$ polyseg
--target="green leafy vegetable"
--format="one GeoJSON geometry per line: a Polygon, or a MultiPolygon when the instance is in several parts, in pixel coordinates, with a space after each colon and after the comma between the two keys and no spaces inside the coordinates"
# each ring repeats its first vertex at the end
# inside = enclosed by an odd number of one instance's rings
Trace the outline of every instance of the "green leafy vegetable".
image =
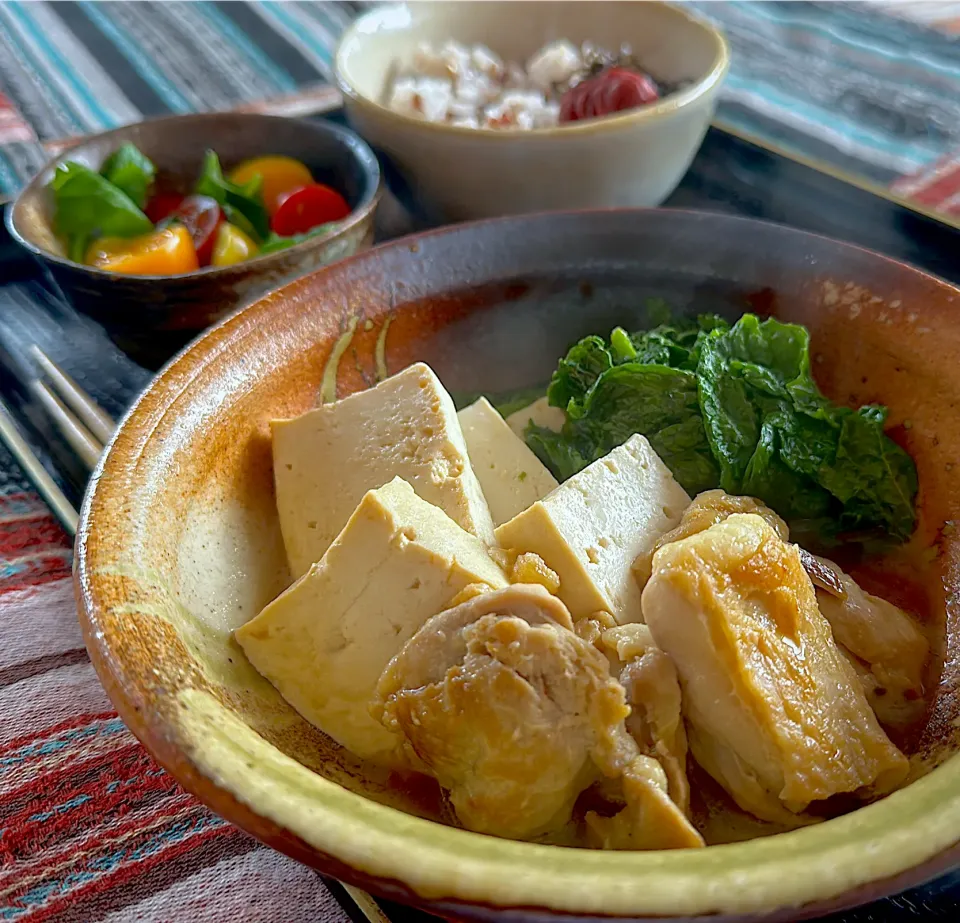
{"type": "Polygon", "coordinates": [[[614,359],[604,340],[597,336],[588,336],[574,345],[560,362],[548,388],[547,394],[550,405],[565,409],[569,415],[576,417],[580,415],[580,406],[589,391],[603,374],[614,366],[614,359]]]}
{"type": "Polygon", "coordinates": [[[156,167],[133,143],[123,143],[106,161],[100,171],[103,177],[128,195],[138,208],[143,209],[146,204],[148,190],[156,174],[156,167]]]}
{"type": "Polygon", "coordinates": [[[228,221],[236,224],[247,233],[252,230],[251,236],[258,242],[267,238],[269,234],[269,217],[262,198],[262,178],[258,173],[248,182],[242,185],[231,182],[224,177],[218,156],[213,150],[207,150],[204,157],[201,173],[194,190],[196,194],[210,196],[220,204],[228,221]],[[249,226],[245,227],[235,220],[238,212],[249,226]],[[231,213],[231,209],[235,218],[230,217],[231,213]]]}
{"type": "Polygon", "coordinates": [[[528,445],[559,481],[566,480],[595,460],[594,448],[588,444],[577,445],[576,434],[570,432],[558,433],[530,422],[524,432],[525,439],[528,445]]]}
{"type": "Polygon", "coordinates": [[[256,229],[245,215],[239,210],[231,205],[227,204],[221,206],[226,221],[238,228],[254,241],[258,241],[261,238],[256,229]]]}
{"type": "Polygon", "coordinates": [[[866,405],[855,412],[845,412],[834,463],[821,471],[823,484],[845,506],[839,525],[844,530],[860,530],[875,522],[886,522],[895,536],[906,538],[912,532],[915,521],[914,501],[918,487],[916,469],[910,456],[883,433],[882,427],[886,417],[886,408],[866,405]]]}
{"type": "Polygon", "coordinates": [[[695,322],[676,322],[631,335],[616,327],[608,342],[594,335],[577,342],[560,362],[547,391],[550,404],[565,409],[567,421],[559,434],[533,425],[524,432],[529,445],[559,479],[566,479],[636,433],[644,434],[684,488],[692,494],[719,486],[729,493],[753,495],[825,543],[845,533],[882,533],[898,541],[909,537],[915,522],[916,471],[910,456],[883,433],[886,409],[870,406],[854,410],[835,405],[821,394],[811,375],[808,332],[803,327],[746,314],[732,327],[719,316],[703,316],[695,322]]]}
{"type": "Polygon", "coordinates": [[[595,335],[577,342],[560,362],[548,389],[548,402],[567,411],[567,423],[559,434],[533,426],[524,433],[530,446],[559,479],[565,479],[639,432],[647,437],[687,491],[695,493],[716,485],[719,472],[706,438],[699,408],[694,355],[701,337],[715,326],[718,319],[708,318],[684,324],[664,325],[647,332],[630,335],[616,327],[609,344],[595,335]]]}
{"type": "Polygon", "coordinates": [[[637,350],[626,331],[622,328],[618,327],[611,332],[610,341],[611,350],[616,361],[623,362],[632,361],[637,358],[637,350]]]}
{"type": "Polygon", "coordinates": [[[885,408],[863,407],[858,412],[831,404],[819,391],[810,372],[808,332],[801,326],[746,315],[726,334],[712,334],[703,344],[698,376],[705,424],[710,445],[721,466],[721,486],[729,492],[752,494],[770,505],[788,519],[834,518],[837,532],[883,529],[899,541],[908,537],[914,527],[914,499],[917,488],[915,468],[910,457],[884,434],[885,408]]]}
{"type": "Polygon", "coordinates": [[[456,408],[460,410],[472,404],[481,397],[485,397],[504,418],[528,406],[535,401],[544,396],[546,389],[544,385],[509,390],[497,393],[485,392],[450,392],[456,408]]]}
{"type": "Polygon", "coordinates": [[[593,457],[601,457],[637,433],[647,436],[655,450],[671,468],[678,480],[687,490],[696,493],[716,483],[717,470],[710,453],[700,418],[696,376],[691,372],[662,365],[628,362],[612,368],[599,378],[578,409],[578,417],[573,421],[582,441],[593,446],[593,457]]]}
{"type": "Polygon", "coordinates": [[[77,261],[81,261],[86,243],[97,236],[132,237],[152,231],[154,225],[126,193],[101,175],[81,164],[70,161],[59,165],[50,184],[55,203],[54,226],[57,233],[66,240],[68,256],[77,261]]]}
{"type": "Polygon", "coordinates": [[[67,255],[69,259],[80,264],[84,262],[88,244],[90,239],[88,235],[82,234],[76,234],[68,238],[67,255]]]}
{"type": "Polygon", "coordinates": [[[637,355],[637,360],[641,362],[663,364],[692,371],[696,370],[699,353],[699,349],[702,338],[718,322],[723,323],[719,318],[701,317],[696,324],[678,325],[665,324],[645,332],[634,334],[632,339],[637,355]]]}
{"type": "Polygon", "coordinates": [[[304,233],[288,236],[282,236],[271,232],[266,239],[260,249],[259,255],[281,251],[312,238],[327,233],[336,223],[330,222],[318,226],[304,233]]]}

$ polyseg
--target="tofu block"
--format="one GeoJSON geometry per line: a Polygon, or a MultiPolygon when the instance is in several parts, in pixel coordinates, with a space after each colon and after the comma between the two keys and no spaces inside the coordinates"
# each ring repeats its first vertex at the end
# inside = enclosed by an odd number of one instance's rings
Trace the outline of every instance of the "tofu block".
{"type": "Polygon", "coordinates": [[[458,416],[474,471],[479,481],[495,526],[504,523],[555,489],[559,484],[521,438],[516,435],[496,409],[484,397],[459,412],[458,416]]]}
{"type": "Polygon", "coordinates": [[[525,428],[531,421],[535,424],[558,432],[566,421],[566,413],[560,408],[549,406],[547,397],[541,397],[526,407],[509,415],[505,420],[510,428],[522,439],[525,428]]]}
{"type": "Polygon", "coordinates": [[[480,540],[464,531],[439,509],[420,498],[408,483],[397,477],[385,486],[367,493],[321,561],[234,634],[253,665],[303,717],[359,756],[388,763],[398,740],[367,712],[377,683],[388,662],[428,619],[442,610],[459,591],[475,582],[502,589],[509,583],[480,540]]]}
{"type": "Polygon", "coordinates": [[[534,552],[561,578],[557,595],[566,604],[575,620],[604,609],[621,624],[642,621],[639,587],[630,570],[637,555],[648,552],[660,536],[677,525],[690,499],[643,436],[636,435],[559,486],[556,490],[495,530],[501,546],[514,552],[534,552]]]}
{"type": "Polygon", "coordinates": [[[363,392],[317,408],[294,419],[272,422],[274,468],[278,511],[289,564],[294,577],[299,577],[322,557],[367,491],[379,488],[396,476],[405,479],[424,500],[441,508],[464,529],[489,544],[494,544],[493,523],[477,477],[472,468],[454,404],[433,371],[419,362],[363,392]]]}

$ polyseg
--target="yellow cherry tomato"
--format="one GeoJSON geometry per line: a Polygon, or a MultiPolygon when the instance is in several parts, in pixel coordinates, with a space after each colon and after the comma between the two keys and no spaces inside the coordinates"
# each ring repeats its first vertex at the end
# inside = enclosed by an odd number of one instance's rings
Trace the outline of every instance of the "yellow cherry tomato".
{"type": "Polygon", "coordinates": [[[257,254],[258,249],[254,241],[239,228],[232,224],[225,222],[219,226],[212,253],[211,266],[226,266],[236,264],[251,258],[257,254]]]}
{"type": "Polygon", "coordinates": [[[282,197],[293,190],[314,183],[313,178],[308,168],[302,163],[292,158],[278,155],[270,155],[250,159],[243,162],[230,172],[228,179],[239,185],[243,185],[259,174],[262,178],[262,192],[264,204],[272,217],[282,197]]]}
{"type": "Polygon", "coordinates": [[[93,242],[87,250],[85,262],[89,265],[112,272],[131,275],[177,275],[191,272],[199,268],[198,257],[189,231],[182,225],[175,224],[134,238],[101,238],[93,242]]]}

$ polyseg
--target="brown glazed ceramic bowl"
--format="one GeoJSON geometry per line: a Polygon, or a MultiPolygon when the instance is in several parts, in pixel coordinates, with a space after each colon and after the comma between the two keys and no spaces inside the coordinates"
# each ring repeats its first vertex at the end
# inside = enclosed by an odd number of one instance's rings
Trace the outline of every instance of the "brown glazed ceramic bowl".
{"type": "Polygon", "coordinates": [[[630,919],[793,920],[866,901],[928,879],[960,859],[960,540],[952,523],[960,516],[960,369],[960,290],[912,268],[863,250],[781,227],[716,214],[617,210],[537,215],[466,225],[390,243],[314,273],[272,293],[209,332],[167,367],[129,413],[94,476],[83,511],[75,562],[80,615],[92,660],[122,717],[153,754],[184,786],[222,815],[274,847],[334,877],[444,915],[476,920],[621,917],[630,919]],[[544,381],[569,343],[583,334],[645,323],[645,300],[654,296],[686,311],[767,312],[810,326],[817,376],[826,393],[845,403],[882,402],[919,469],[921,516],[917,540],[935,550],[937,578],[927,587],[944,665],[928,722],[912,754],[917,780],[885,799],[825,823],[766,838],[694,851],[602,852],[502,840],[457,829],[425,793],[393,786],[302,720],[249,665],[230,634],[289,582],[274,502],[268,420],[300,413],[314,404],[328,360],[336,349],[340,396],[372,383],[383,355],[391,373],[418,359],[428,361],[451,391],[502,390],[544,381]]]}
{"type": "Polygon", "coordinates": [[[372,245],[375,213],[381,194],[380,167],[370,147],[352,131],[327,123],[244,113],[175,116],[142,122],[93,136],[56,157],[25,188],[7,214],[11,236],[44,262],[76,307],[102,324],[120,346],[143,364],[156,368],[199,332],[261,294],[311,270],[372,245]],[[133,142],[158,166],[158,182],[172,191],[187,192],[198,175],[205,149],[217,151],[225,172],[244,159],[263,154],[284,154],[305,162],[318,182],[326,182],[342,192],[354,211],[338,228],[287,249],[232,266],[206,268],[180,276],[127,276],[103,271],[68,260],[52,229],[52,197],[47,187],[59,163],[74,160],[96,169],[123,142],[133,142]]]}

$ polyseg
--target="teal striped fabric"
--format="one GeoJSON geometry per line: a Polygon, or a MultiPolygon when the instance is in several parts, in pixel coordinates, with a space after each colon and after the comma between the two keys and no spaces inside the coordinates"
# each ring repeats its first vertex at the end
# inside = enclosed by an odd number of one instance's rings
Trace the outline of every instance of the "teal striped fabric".
{"type": "Polygon", "coordinates": [[[960,147],[960,37],[888,15],[866,3],[822,2],[769,2],[765,0],[718,2],[695,1],[688,5],[724,29],[733,51],[732,68],[723,93],[719,116],[736,129],[798,154],[816,159],[882,183],[912,172],[960,147]]]}
{"type": "Polygon", "coordinates": [[[244,103],[286,95],[331,81],[335,42],[362,5],[348,2],[111,2],[0,2],[0,91],[37,140],[5,143],[0,123],[0,192],[13,193],[47,159],[39,143],[98,131],[162,114],[228,109],[244,103]]]}
{"type": "MultiPolygon", "coordinates": [[[[178,2],[26,2],[0,2],[0,92],[23,118],[21,128],[41,142],[88,133],[156,115],[228,108],[313,87],[332,79],[332,52],[343,29],[364,4],[345,2],[178,2]]],[[[720,120],[768,144],[879,182],[890,182],[960,148],[960,38],[878,12],[875,5],[846,2],[691,1],[687,5],[726,30],[735,56],[719,110],[720,120]]],[[[35,140],[4,143],[4,101],[0,97],[0,191],[14,192],[47,158],[35,140]]]]}

